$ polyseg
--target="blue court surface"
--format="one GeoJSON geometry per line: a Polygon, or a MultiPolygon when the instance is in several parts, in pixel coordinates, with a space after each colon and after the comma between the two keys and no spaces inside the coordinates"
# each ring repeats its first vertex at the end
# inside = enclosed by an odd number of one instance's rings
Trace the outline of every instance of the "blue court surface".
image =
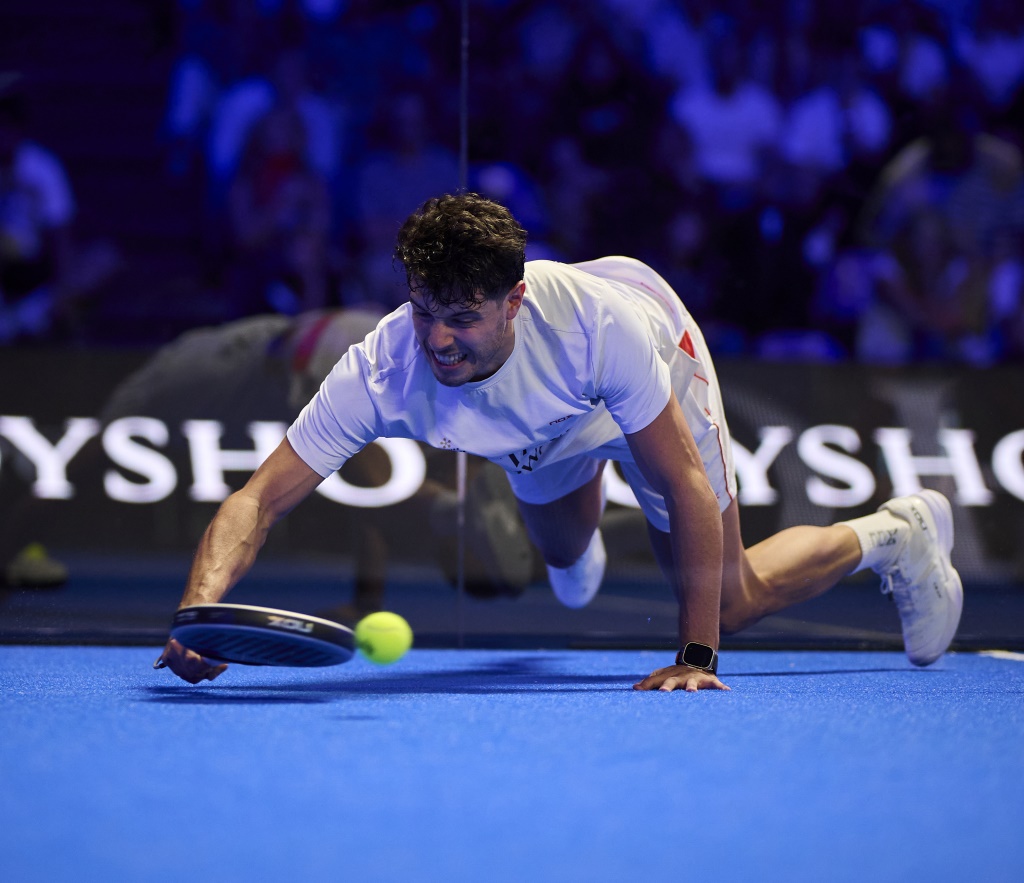
{"type": "Polygon", "coordinates": [[[192,687],[151,666],[158,647],[0,647],[0,652],[0,879],[11,881],[217,880],[504,881],[714,880],[719,881],[1020,881],[1024,874],[1024,656],[952,653],[931,668],[917,671],[897,652],[734,651],[723,655],[722,676],[733,691],[692,695],[632,692],[633,681],[665,661],[665,652],[415,649],[396,665],[381,669],[358,657],[347,665],[318,669],[232,668],[215,683],[192,687]]]}

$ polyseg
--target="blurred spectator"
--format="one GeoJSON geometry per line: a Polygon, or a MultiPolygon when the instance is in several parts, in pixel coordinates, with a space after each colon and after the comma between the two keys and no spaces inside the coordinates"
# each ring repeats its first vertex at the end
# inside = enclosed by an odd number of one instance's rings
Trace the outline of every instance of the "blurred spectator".
{"type": "Polygon", "coordinates": [[[993,109],[1001,111],[1009,107],[1024,82],[1024,12],[1019,3],[1002,0],[989,0],[978,5],[977,16],[972,27],[964,23],[956,28],[955,37],[957,52],[979,85],[981,94],[993,109]]]}
{"type": "Polygon", "coordinates": [[[553,134],[561,123],[561,108],[553,102],[553,92],[571,73],[570,66],[580,38],[579,25],[565,5],[526,0],[522,5],[493,11],[495,24],[474,39],[472,80],[470,116],[471,148],[474,158],[490,161],[512,160],[530,172],[540,172],[553,134]]]}
{"type": "Polygon", "coordinates": [[[987,264],[979,255],[958,250],[946,218],[938,211],[923,210],[913,218],[906,232],[894,246],[894,258],[879,277],[881,297],[896,309],[898,316],[912,333],[902,360],[948,358],[970,361],[987,361],[986,326],[987,264]]]}
{"type": "Polygon", "coordinates": [[[913,101],[931,103],[944,93],[949,84],[951,73],[951,52],[949,28],[940,11],[921,3],[895,4],[900,18],[899,24],[900,58],[900,84],[905,95],[913,101]]]}
{"type": "Polygon", "coordinates": [[[71,235],[76,203],[63,164],[54,153],[31,140],[28,135],[29,106],[19,74],[6,74],[0,81],[0,345],[23,338],[41,338],[55,334],[55,324],[62,323],[65,333],[72,331],[77,312],[85,307],[85,301],[114,273],[120,261],[113,247],[99,242],[87,248],[77,248],[71,235]]]}
{"type": "Polygon", "coordinates": [[[579,142],[569,134],[553,139],[549,147],[544,168],[547,184],[544,194],[550,225],[550,241],[564,260],[580,260],[591,251],[595,237],[594,224],[597,203],[606,198],[611,184],[612,174],[596,164],[591,164],[582,154],[579,142]]]}
{"type": "Polygon", "coordinates": [[[468,183],[469,189],[501,203],[509,208],[529,232],[529,240],[527,244],[527,259],[556,259],[560,252],[548,243],[553,232],[544,198],[536,182],[517,165],[507,162],[477,164],[469,170],[468,183]]]}
{"type": "Polygon", "coordinates": [[[1024,173],[1024,162],[1020,149],[1011,143],[980,130],[980,118],[972,108],[960,103],[950,108],[945,118],[936,120],[932,128],[899,152],[882,170],[877,185],[866,201],[861,222],[863,235],[870,244],[889,246],[909,231],[915,219],[928,211],[939,212],[948,226],[958,252],[974,256],[991,244],[993,234],[1003,223],[1024,173]]]}
{"type": "MultiPolygon", "coordinates": [[[[260,114],[260,100],[266,101],[269,69],[285,45],[305,49],[307,23],[325,24],[337,13],[335,0],[323,0],[323,10],[311,3],[286,0],[177,0],[177,37],[179,53],[170,73],[162,133],[169,143],[169,169],[176,177],[191,173],[205,159],[212,137],[216,139],[214,161],[210,166],[222,175],[215,180],[222,185],[231,172],[230,164],[237,161],[245,141],[245,127],[252,121],[245,114],[260,114]],[[223,115],[228,114],[228,130],[212,135],[213,126],[224,127],[223,115]],[[220,106],[225,96],[237,91],[234,105],[220,106]],[[238,116],[241,132],[231,128],[238,116]]],[[[224,186],[215,192],[217,197],[224,197],[224,186]]]]}
{"type": "Polygon", "coordinates": [[[885,364],[897,364],[906,360],[911,346],[909,329],[892,305],[881,299],[879,292],[881,279],[890,271],[893,259],[884,252],[860,246],[850,246],[837,253],[819,278],[809,313],[814,325],[830,333],[844,348],[845,352],[863,362],[885,364]]]}
{"type": "Polygon", "coordinates": [[[990,275],[989,302],[990,317],[999,354],[1005,360],[1024,361],[1024,179],[1010,201],[1005,224],[994,235],[992,270],[990,275]]]}
{"type": "Polygon", "coordinates": [[[727,272],[717,279],[741,326],[753,332],[773,315],[774,305],[762,287],[760,259],[765,233],[761,230],[762,200],[778,179],[778,157],[784,110],[773,92],[751,79],[745,67],[743,45],[733,21],[721,23],[708,50],[712,63],[712,86],[694,85],[681,88],[670,104],[671,116],[692,146],[692,161],[699,180],[701,204],[709,227],[708,238],[720,255],[727,272]]]}
{"type": "Polygon", "coordinates": [[[590,168],[612,170],[602,197],[588,201],[589,216],[580,220],[591,225],[586,246],[590,254],[636,254],[649,245],[649,232],[639,230],[635,218],[644,215],[662,188],[661,182],[653,180],[645,163],[640,161],[655,142],[670,91],[641,68],[638,60],[625,51],[607,27],[594,23],[579,22],[579,38],[564,78],[554,86],[550,86],[552,107],[557,110],[557,118],[550,121],[546,134],[551,141],[573,138],[581,158],[590,168]]]}
{"type": "MultiPolygon", "coordinates": [[[[700,4],[687,4],[686,8],[670,0],[648,0],[646,12],[641,19],[651,72],[660,77],[673,88],[696,87],[705,87],[709,85],[711,74],[697,16],[700,12],[700,4]]],[[[614,7],[621,8],[633,5],[633,0],[605,0],[614,7]]]]}
{"type": "MultiPolygon", "coordinates": [[[[772,351],[813,352],[797,332],[824,321],[854,353],[867,316],[909,344],[885,347],[888,353],[965,352],[958,340],[984,326],[987,352],[1010,357],[1018,241],[1007,231],[986,169],[1002,163],[991,139],[981,152],[990,156],[968,175],[933,169],[926,178],[906,176],[879,205],[878,170],[907,146],[899,165],[915,167],[928,144],[956,110],[976,112],[987,132],[1024,147],[1024,7],[1009,0],[859,0],[840,6],[790,0],[771,8],[728,0],[605,0],[590,4],[552,4],[539,0],[481,0],[471,14],[469,146],[473,187],[514,206],[529,222],[532,252],[564,258],[625,250],[687,279],[715,315],[750,340],[751,353],[764,332],[784,328],[769,341],[772,351]],[[960,331],[931,347],[890,298],[922,268],[904,267],[916,243],[937,246],[953,279],[967,247],[973,293],[989,292],[960,331]],[[698,212],[704,256],[695,261],[687,245],[698,212]],[[854,295],[840,279],[868,286],[854,295]],[[872,237],[852,241],[867,226],[872,237]]],[[[172,0],[178,12],[178,59],[171,72],[164,123],[172,171],[206,171],[210,198],[203,241],[211,250],[213,283],[231,282],[235,312],[266,308],[269,290],[276,310],[335,303],[333,274],[344,273],[351,298],[392,306],[404,297],[389,256],[397,223],[424,197],[459,185],[456,157],[460,19],[459,5],[383,0],[172,0]],[[284,193],[319,191],[328,189],[330,229],[286,248],[284,193]],[[293,128],[301,120],[304,162],[257,159],[268,132],[293,128]],[[222,279],[229,235],[246,253],[229,280],[222,279]],[[284,105],[294,118],[268,121],[284,105]],[[332,242],[349,266],[336,263],[332,242]]],[[[320,207],[320,196],[292,201],[320,207]]]]}
{"type": "Polygon", "coordinates": [[[827,184],[833,183],[853,164],[874,165],[888,145],[891,132],[891,121],[888,109],[878,95],[858,79],[855,57],[843,54],[835,55],[816,52],[809,61],[805,84],[787,109],[780,149],[790,168],[789,180],[793,185],[789,197],[794,202],[805,204],[816,201],[827,184]]]}
{"type": "Polygon", "coordinates": [[[173,176],[180,177],[193,172],[201,159],[215,104],[225,84],[237,78],[249,64],[240,55],[254,55],[258,45],[248,32],[243,21],[234,21],[232,14],[236,5],[230,0],[178,0],[178,57],[171,68],[163,125],[163,134],[168,143],[168,167],[173,176]]]}
{"type": "Polygon", "coordinates": [[[1011,252],[1000,258],[994,266],[991,279],[990,298],[991,317],[996,335],[999,355],[1005,360],[1021,361],[1024,357],[1024,249],[1019,237],[1011,252]]]}
{"type": "Polygon", "coordinates": [[[972,116],[961,107],[943,125],[904,148],[883,170],[877,187],[867,202],[861,224],[862,246],[840,256],[821,293],[820,312],[835,319],[845,315],[857,325],[855,350],[860,358],[871,361],[906,362],[915,358],[960,360],[975,364],[991,363],[1004,354],[1003,335],[1014,336],[1015,277],[1017,262],[1010,222],[1015,198],[1024,181],[1024,158],[1014,145],[978,131],[972,116]]]}
{"type": "Polygon", "coordinates": [[[453,191],[458,187],[459,170],[456,153],[434,138],[426,99],[413,91],[382,99],[379,140],[357,173],[356,209],[359,241],[357,260],[359,279],[351,282],[361,286],[361,294],[352,297],[390,310],[405,301],[408,293],[400,276],[395,273],[392,257],[397,232],[405,218],[426,199],[439,193],[453,191]]]}
{"type": "Polygon", "coordinates": [[[328,289],[330,273],[330,195],[323,177],[312,167],[307,154],[305,125],[296,107],[280,104],[261,118],[252,129],[240,168],[229,193],[229,215],[234,247],[230,316],[239,317],[272,309],[288,315],[328,306],[332,300],[328,289]]]}
{"type": "Polygon", "coordinates": [[[889,138],[890,122],[886,105],[857,75],[857,58],[833,44],[813,45],[807,32],[793,32],[786,40],[787,91],[793,97],[786,108],[780,141],[781,164],[769,182],[766,206],[760,217],[761,242],[754,255],[758,288],[757,320],[766,330],[756,350],[764,357],[778,358],[787,351],[795,358],[834,360],[841,345],[822,335],[822,328],[806,329],[810,317],[810,295],[819,287],[819,280],[850,233],[852,219],[863,198],[862,176],[873,181],[889,138]]]}
{"type": "Polygon", "coordinates": [[[659,272],[679,295],[689,310],[710,328],[718,306],[718,293],[715,278],[721,270],[714,266],[716,259],[707,237],[707,222],[697,210],[690,208],[680,208],[668,222],[666,238],[667,244],[666,258],[658,267],[659,272]]]}
{"type": "Polygon", "coordinates": [[[252,127],[275,107],[284,106],[293,109],[299,116],[306,131],[304,152],[307,163],[331,185],[339,173],[342,157],[341,109],[320,93],[310,80],[305,53],[301,47],[291,47],[279,53],[269,76],[257,71],[227,87],[215,105],[212,118],[208,151],[208,163],[212,197],[216,206],[225,197],[242,157],[252,127]]]}
{"type": "Polygon", "coordinates": [[[704,180],[713,188],[717,207],[725,211],[740,210],[754,205],[767,167],[777,153],[783,118],[782,108],[774,93],[747,77],[743,64],[742,46],[736,33],[731,31],[722,36],[711,49],[712,81],[710,85],[688,84],[678,91],[671,103],[671,117],[685,131],[694,147],[695,163],[704,180]]]}
{"type": "Polygon", "coordinates": [[[71,258],[71,224],[75,209],[73,195],[62,163],[52,152],[28,139],[26,130],[27,108],[24,96],[10,88],[8,95],[0,94],[0,291],[5,309],[0,319],[0,342],[7,342],[23,334],[40,335],[48,330],[62,294],[68,287],[71,258]]]}

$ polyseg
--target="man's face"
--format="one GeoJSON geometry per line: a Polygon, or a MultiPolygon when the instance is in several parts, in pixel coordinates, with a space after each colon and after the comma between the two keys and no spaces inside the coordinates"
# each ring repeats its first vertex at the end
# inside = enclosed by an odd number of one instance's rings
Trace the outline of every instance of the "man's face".
{"type": "Polygon", "coordinates": [[[520,282],[499,301],[488,299],[477,305],[455,304],[444,306],[435,303],[415,292],[410,294],[414,330],[435,377],[442,384],[453,387],[484,379],[494,374],[512,353],[514,346],[514,327],[512,321],[521,305],[526,283],[520,282]]]}

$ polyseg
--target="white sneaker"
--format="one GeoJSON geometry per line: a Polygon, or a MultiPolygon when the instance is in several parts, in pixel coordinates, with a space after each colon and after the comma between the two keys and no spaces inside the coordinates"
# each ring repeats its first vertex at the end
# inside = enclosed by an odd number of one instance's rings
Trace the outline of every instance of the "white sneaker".
{"type": "Polygon", "coordinates": [[[584,554],[568,568],[556,568],[548,565],[547,570],[551,586],[556,597],[564,606],[576,609],[586,606],[596,595],[602,583],[607,557],[600,528],[594,534],[584,554]]]}
{"type": "Polygon", "coordinates": [[[883,594],[892,594],[900,615],[906,652],[911,662],[921,666],[930,664],[943,655],[956,633],[963,607],[963,590],[961,580],[950,559],[954,533],[951,506],[946,497],[934,490],[923,490],[915,494],[893,499],[878,507],[909,523],[910,529],[889,570],[880,570],[883,594]]]}

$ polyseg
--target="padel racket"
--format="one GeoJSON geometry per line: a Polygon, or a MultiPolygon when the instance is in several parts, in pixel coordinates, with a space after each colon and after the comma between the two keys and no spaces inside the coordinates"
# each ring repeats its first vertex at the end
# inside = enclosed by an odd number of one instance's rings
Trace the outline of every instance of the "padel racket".
{"type": "Polygon", "coordinates": [[[261,665],[308,667],[335,665],[349,661],[355,653],[355,637],[351,629],[330,620],[295,612],[249,605],[216,603],[186,606],[175,614],[169,634],[187,648],[205,657],[221,662],[261,665]]]}

